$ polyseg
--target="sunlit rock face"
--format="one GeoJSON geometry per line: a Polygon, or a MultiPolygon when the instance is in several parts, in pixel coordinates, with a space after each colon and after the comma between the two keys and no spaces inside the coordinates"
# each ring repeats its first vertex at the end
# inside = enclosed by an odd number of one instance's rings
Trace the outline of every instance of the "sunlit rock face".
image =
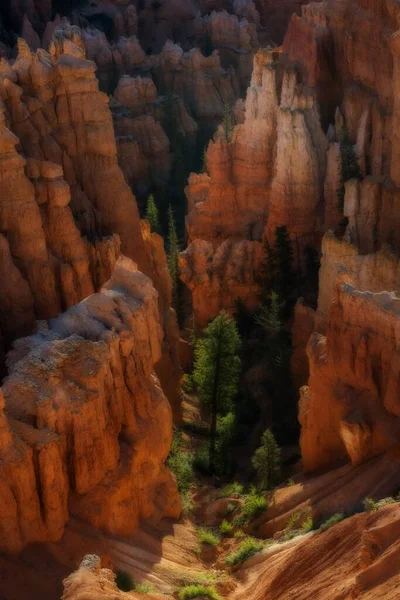
{"type": "Polygon", "coordinates": [[[175,376],[175,390],[171,397],[173,403],[179,404],[178,384],[180,376],[178,353],[173,341],[177,335],[177,326],[171,311],[171,288],[164,251],[155,237],[142,230],[136,201],[118,164],[116,140],[107,96],[98,89],[94,63],[84,58],[85,50],[79,30],[72,26],[57,30],[50,47],[51,54],[41,49],[33,54],[24,41],[20,39],[18,56],[12,66],[4,59],[0,65],[0,92],[2,116],[0,126],[1,145],[0,186],[2,199],[0,217],[2,262],[0,267],[10,272],[0,293],[0,328],[7,344],[16,337],[30,333],[35,328],[35,320],[52,317],[96,291],[110,276],[120,252],[136,261],[142,271],[154,280],[159,292],[159,306],[166,329],[163,358],[169,360],[170,372],[175,376]]]}
{"type": "Polygon", "coordinates": [[[308,472],[330,467],[347,459],[354,465],[358,465],[396,445],[400,427],[398,399],[398,328],[400,299],[393,293],[359,291],[350,283],[339,278],[334,301],[329,311],[325,337],[314,333],[310,338],[307,351],[310,363],[310,377],[308,387],[302,390],[299,418],[302,426],[301,444],[304,469],[308,472]]]}
{"type": "Polygon", "coordinates": [[[104,531],[127,536],[135,530],[140,519],[180,516],[180,501],[174,478],[164,465],[170,446],[172,434],[172,411],[154,372],[154,366],[161,359],[163,333],[158,305],[158,295],[151,282],[128,258],[120,257],[111,278],[102,289],[53,320],[36,335],[18,340],[8,355],[9,374],[2,388],[1,422],[2,431],[0,451],[2,468],[1,493],[3,509],[0,517],[1,547],[7,551],[17,551],[30,542],[61,539],[69,513],[75,514],[104,531]]]}
{"type": "Polygon", "coordinates": [[[265,237],[272,241],[277,227],[286,225],[294,247],[296,264],[302,264],[306,246],[318,247],[323,229],[324,178],[326,173],[328,141],[321,128],[318,110],[313,97],[301,83],[293,66],[281,52],[261,51],[255,56],[251,84],[247,92],[243,122],[227,133],[226,124],[220,127],[207,149],[206,162],[207,172],[199,175],[191,174],[186,192],[188,203],[186,226],[189,247],[182,257],[182,280],[192,289],[194,310],[204,323],[222,308],[233,311],[237,298],[243,300],[248,309],[257,306],[259,292],[257,276],[263,256],[262,241],[265,237]],[[213,302],[203,301],[205,280],[212,291],[213,302]],[[235,283],[229,295],[220,283],[228,280],[235,283]],[[205,275],[197,276],[198,266],[205,275]]]}

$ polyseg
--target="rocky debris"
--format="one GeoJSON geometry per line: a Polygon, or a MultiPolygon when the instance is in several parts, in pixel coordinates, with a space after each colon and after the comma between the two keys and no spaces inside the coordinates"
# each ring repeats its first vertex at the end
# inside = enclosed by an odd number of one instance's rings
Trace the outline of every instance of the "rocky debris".
{"type": "Polygon", "coordinates": [[[141,519],[179,516],[180,502],[175,480],[164,465],[172,438],[172,411],[153,370],[162,355],[162,324],[158,307],[158,295],[152,284],[128,258],[120,257],[111,278],[102,289],[51,321],[36,335],[18,340],[8,355],[9,374],[2,388],[3,404],[1,414],[2,431],[0,451],[2,466],[1,493],[3,508],[0,518],[1,546],[3,550],[15,552],[31,542],[61,539],[69,512],[105,531],[127,536],[133,532],[141,519]]]}

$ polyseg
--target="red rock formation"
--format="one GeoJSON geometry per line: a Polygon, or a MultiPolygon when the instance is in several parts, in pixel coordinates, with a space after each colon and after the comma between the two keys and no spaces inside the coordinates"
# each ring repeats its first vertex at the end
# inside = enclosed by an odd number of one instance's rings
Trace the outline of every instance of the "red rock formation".
{"type": "Polygon", "coordinates": [[[128,258],[120,258],[111,278],[102,289],[49,323],[49,328],[32,337],[19,339],[8,356],[9,374],[2,387],[7,411],[1,406],[2,440],[0,449],[2,468],[1,488],[2,510],[0,514],[1,548],[7,551],[17,551],[30,542],[60,539],[69,511],[101,529],[126,536],[134,531],[140,519],[179,515],[180,503],[174,480],[164,464],[170,445],[172,433],[172,413],[153,370],[162,353],[162,333],[156,292],[151,283],[128,258]]]}
{"type": "Polygon", "coordinates": [[[180,262],[181,278],[192,292],[194,318],[200,327],[205,327],[210,319],[223,310],[233,313],[237,307],[235,302],[240,298],[248,310],[254,310],[259,302],[259,287],[256,282],[256,274],[261,260],[262,246],[259,242],[251,242],[247,240],[235,241],[229,238],[214,250],[212,243],[204,240],[195,240],[180,256],[180,262]]]}
{"type": "Polygon", "coordinates": [[[115,582],[115,574],[109,569],[101,568],[101,561],[99,557],[95,555],[86,555],[83,559],[78,570],[73,573],[63,581],[64,589],[62,600],[115,600],[120,597],[123,598],[124,593],[119,590],[115,582]]]}
{"type": "MultiPolygon", "coordinates": [[[[277,226],[286,225],[293,242],[296,262],[302,263],[305,245],[318,246],[322,230],[323,220],[320,208],[324,194],[324,180],[328,142],[321,129],[318,112],[313,98],[297,79],[296,73],[284,55],[269,51],[260,51],[255,58],[251,85],[246,98],[244,123],[237,125],[228,139],[222,126],[207,149],[207,174],[191,175],[186,192],[188,200],[188,213],[186,224],[189,247],[184,256],[183,279],[190,287],[194,296],[194,310],[197,315],[208,309],[203,321],[215,315],[214,306],[233,305],[236,297],[253,297],[248,304],[254,307],[257,303],[257,288],[256,277],[262,256],[260,240],[264,237],[273,238],[277,226]],[[211,247],[226,255],[223,244],[228,239],[232,261],[224,260],[225,268],[231,271],[228,279],[239,282],[230,301],[222,297],[212,304],[202,302],[203,306],[197,305],[203,295],[195,289],[199,282],[195,275],[188,275],[193,266],[204,262],[204,257],[196,256],[197,252],[204,254],[200,240],[210,241],[211,247]],[[240,257],[240,241],[237,250],[232,251],[237,239],[245,240],[248,247],[254,245],[250,267],[245,256],[240,257]]],[[[211,261],[207,265],[209,281],[213,279],[211,261]]],[[[219,270],[216,280],[227,279],[219,270]]]]}
{"type": "Polygon", "coordinates": [[[356,598],[362,600],[373,600],[377,598],[388,600],[395,599],[398,593],[399,577],[396,565],[399,552],[399,533],[400,525],[398,504],[383,508],[376,512],[359,514],[343,521],[334,527],[323,533],[317,532],[285,544],[275,544],[246,563],[242,571],[243,583],[233,597],[237,600],[251,598],[255,600],[285,600],[292,596],[302,600],[311,598],[337,600],[344,598],[356,598]]]}
{"type": "Polygon", "coordinates": [[[329,467],[342,460],[349,460],[356,465],[380,454],[397,443],[400,427],[397,382],[397,357],[398,351],[397,328],[399,300],[395,294],[387,292],[374,293],[357,291],[351,284],[338,281],[335,301],[329,311],[325,337],[317,334],[311,336],[307,350],[310,362],[310,377],[308,389],[303,387],[299,418],[302,425],[301,444],[304,468],[307,472],[329,467]]]}
{"type": "MultiPolygon", "coordinates": [[[[20,40],[18,57],[11,68],[4,60],[1,64],[0,93],[8,129],[2,124],[2,175],[0,182],[4,199],[0,216],[0,230],[6,235],[2,244],[5,258],[12,256],[14,260],[13,275],[0,297],[4,304],[0,326],[8,342],[18,335],[29,333],[34,328],[34,318],[48,318],[81,300],[100,287],[111,274],[120,249],[126,255],[136,260],[142,270],[151,277],[158,278],[157,271],[165,269],[165,254],[158,252],[159,265],[155,266],[146,247],[153,241],[143,239],[136,201],[125,181],[117,161],[117,152],[112,119],[106,95],[99,92],[93,63],[81,57],[84,49],[79,32],[73,27],[57,32],[51,50],[53,56],[42,50],[33,55],[24,42],[20,40]],[[14,149],[18,141],[27,159],[24,173],[25,161],[14,149]],[[81,234],[96,240],[92,244],[82,240],[81,234]],[[18,314],[22,317],[10,323],[8,316],[18,314]]],[[[165,284],[160,292],[160,308],[165,317],[169,334],[166,338],[166,355],[173,359],[169,366],[175,378],[175,391],[170,400],[179,403],[178,381],[180,377],[177,348],[173,350],[173,341],[177,335],[170,312],[171,296],[162,296],[165,284]]]]}

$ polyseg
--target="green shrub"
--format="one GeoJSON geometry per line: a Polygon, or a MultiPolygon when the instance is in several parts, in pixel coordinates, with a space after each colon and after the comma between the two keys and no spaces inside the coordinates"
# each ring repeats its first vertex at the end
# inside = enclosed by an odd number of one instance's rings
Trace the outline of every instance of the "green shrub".
{"type": "Polygon", "coordinates": [[[221,600],[221,597],[213,587],[208,587],[201,585],[189,585],[180,590],[179,595],[179,600],[189,600],[201,597],[206,597],[212,600],[221,600]]]}
{"type": "Polygon", "coordinates": [[[290,540],[297,536],[302,535],[311,531],[314,527],[313,521],[311,513],[309,509],[305,509],[305,510],[292,514],[288,521],[287,525],[284,531],[284,534],[279,541],[284,542],[290,540]]]}
{"type": "Polygon", "coordinates": [[[234,533],[234,537],[235,539],[239,539],[245,537],[246,535],[242,529],[237,529],[234,533]]]}
{"type": "Polygon", "coordinates": [[[191,374],[184,374],[182,381],[182,390],[187,394],[193,394],[195,391],[195,384],[193,378],[191,374]]]}
{"type": "Polygon", "coordinates": [[[248,537],[241,543],[237,549],[232,552],[226,557],[225,562],[228,566],[239,564],[245,561],[252,556],[264,548],[265,544],[260,540],[250,537],[248,537]]]}
{"type": "Polygon", "coordinates": [[[128,572],[120,570],[116,570],[115,577],[115,582],[118,588],[122,591],[127,592],[132,590],[136,587],[132,576],[128,572]]]}
{"type": "Polygon", "coordinates": [[[374,512],[387,505],[391,504],[396,503],[396,500],[392,497],[387,497],[375,502],[372,498],[366,498],[363,503],[364,510],[370,512],[374,512]]]}
{"type": "Polygon", "coordinates": [[[224,536],[228,536],[232,533],[234,526],[226,520],[224,519],[220,525],[219,532],[224,536]]]}
{"type": "Polygon", "coordinates": [[[313,521],[311,514],[307,514],[307,515],[301,526],[300,530],[302,534],[307,533],[313,530],[314,526],[313,521]]]}
{"type": "Polygon", "coordinates": [[[175,431],[171,445],[171,449],[167,461],[167,465],[174,474],[177,480],[178,489],[181,494],[185,494],[189,489],[193,481],[194,476],[193,467],[194,456],[191,452],[185,451],[185,445],[181,431],[175,431]]]}
{"type": "Polygon", "coordinates": [[[182,495],[182,512],[186,514],[192,512],[193,508],[194,508],[192,499],[191,498],[189,494],[189,492],[184,492],[182,495]]]}
{"type": "Polygon", "coordinates": [[[201,528],[197,530],[199,541],[203,544],[213,546],[217,546],[220,542],[220,538],[214,533],[210,530],[203,528],[201,528]]]}
{"type": "Polygon", "coordinates": [[[378,507],[376,502],[371,498],[365,498],[364,502],[363,503],[364,510],[370,512],[374,512],[378,510],[378,507]]]}
{"type": "Polygon", "coordinates": [[[225,514],[228,515],[232,514],[236,509],[237,507],[232,503],[228,503],[225,509],[225,514]]]}
{"type": "Polygon", "coordinates": [[[220,490],[219,491],[217,495],[217,498],[223,498],[230,497],[233,495],[241,495],[243,492],[243,485],[237,482],[233,482],[225,486],[220,490]]]}
{"type": "Polygon", "coordinates": [[[345,519],[345,514],[343,513],[335,513],[323,523],[321,525],[319,529],[323,532],[326,531],[336,524],[345,519]]]}
{"type": "Polygon", "coordinates": [[[252,463],[257,472],[258,486],[260,490],[271,490],[277,482],[280,475],[281,467],[281,452],[272,432],[268,428],[263,434],[260,447],[256,451],[252,459],[252,463]]]}
{"type": "Polygon", "coordinates": [[[245,496],[243,505],[241,506],[242,512],[241,516],[235,520],[237,524],[242,525],[246,524],[266,510],[268,504],[264,496],[259,494],[253,489],[252,489],[250,493],[245,496]]]}

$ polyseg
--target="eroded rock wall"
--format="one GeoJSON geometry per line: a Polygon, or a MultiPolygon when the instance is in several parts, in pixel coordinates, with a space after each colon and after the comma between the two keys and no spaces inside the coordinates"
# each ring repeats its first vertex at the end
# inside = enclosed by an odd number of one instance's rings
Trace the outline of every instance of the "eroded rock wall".
{"type": "Polygon", "coordinates": [[[41,50],[33,54],[24,41],[20,39],[18,56],[12,67],[3,59],[0,70],[0,95],[3,114],[0,130],[2,142],[0,171],[1,175],[2,207],[0,215],[0,230],[2,234],[2,267],[11,269],[12,279],[7,277],[0,295],[2,306],[0,327],[7,342],[34,329],[35,318],[50,318],[96,291],[110,276],[120,252],[136,261],[140,269],[153,279],[159,292],[159,306],[166,328],[164,360],[168,356],[170,372],[175,378],[175,388],[170,401],[179,405],[178,383],[180,376],[178,353],[173,344],[178,330],[171,307],[171,295],[165,253],[153,236],[143,234],[136,201],[117,162],[117,150],[108,97],[98,89],[94,63],[84,58],[84,49],[79,32],[72,27],[58,31],[51,45],[51,54],[41,50]],[[17,143],[25,158],[15,150],[17,143]]]}
{"type": "Polygon", "coordinates": [[[251,309],[258,303],[258,275],[263,256],[262,241],[265,237],[272,241],[277,227],[285,224],[292,241],[296,264],[303,265],[305,246],[319,246],[324,224],[323,204],[324,198],[324,178],[326,173],[328,141],[322,130],[315,100],[299,79],[293,64],[280,51],[262,50],[255,57],[251,84],[247,93],[243,123],[228,131],[225,122],[208,146],[206,160],[207,172],[199,175],[191,174],[186,192],[188,200],[188,214],[186,221],[188,248],[182,256],[182,280],[192,289],[194,310],[203,322],[216,315],[217,307],[232,310],[239,297],[251,309]],[[203,302],[206,278],[208,287],[212,281],[214,302],[210,303],[203,302]],[[215,281],[235,281],[230,295],[215,281]],[[216,261],[219,255],[225,255],[224,261],[216,261]],[[199,278],[196,272],[200,268],[202,274],[199,278]]]}
{"type": "Polygon", "coordinates": [[[60,539],[70,512],[104,531],[126,536],[134,531],[141,519],[180,515],[180,501],[174,478],[164,465],[170,446],[172,434],[172,411],[154,372],[154,366],[161,359],[163,331],[158,305],[158,295],[151,282],[128,258],[120,257],[112,276],[99,293],[94,294],[51,321],[34,336],[17,340],[7,359],[10,374],[3,383],[1,413],[2,432],[0,451],[2,468],[1,487],[2,509],[0,517],[1,549],[14,552],[31,542],[60,539]]]}

